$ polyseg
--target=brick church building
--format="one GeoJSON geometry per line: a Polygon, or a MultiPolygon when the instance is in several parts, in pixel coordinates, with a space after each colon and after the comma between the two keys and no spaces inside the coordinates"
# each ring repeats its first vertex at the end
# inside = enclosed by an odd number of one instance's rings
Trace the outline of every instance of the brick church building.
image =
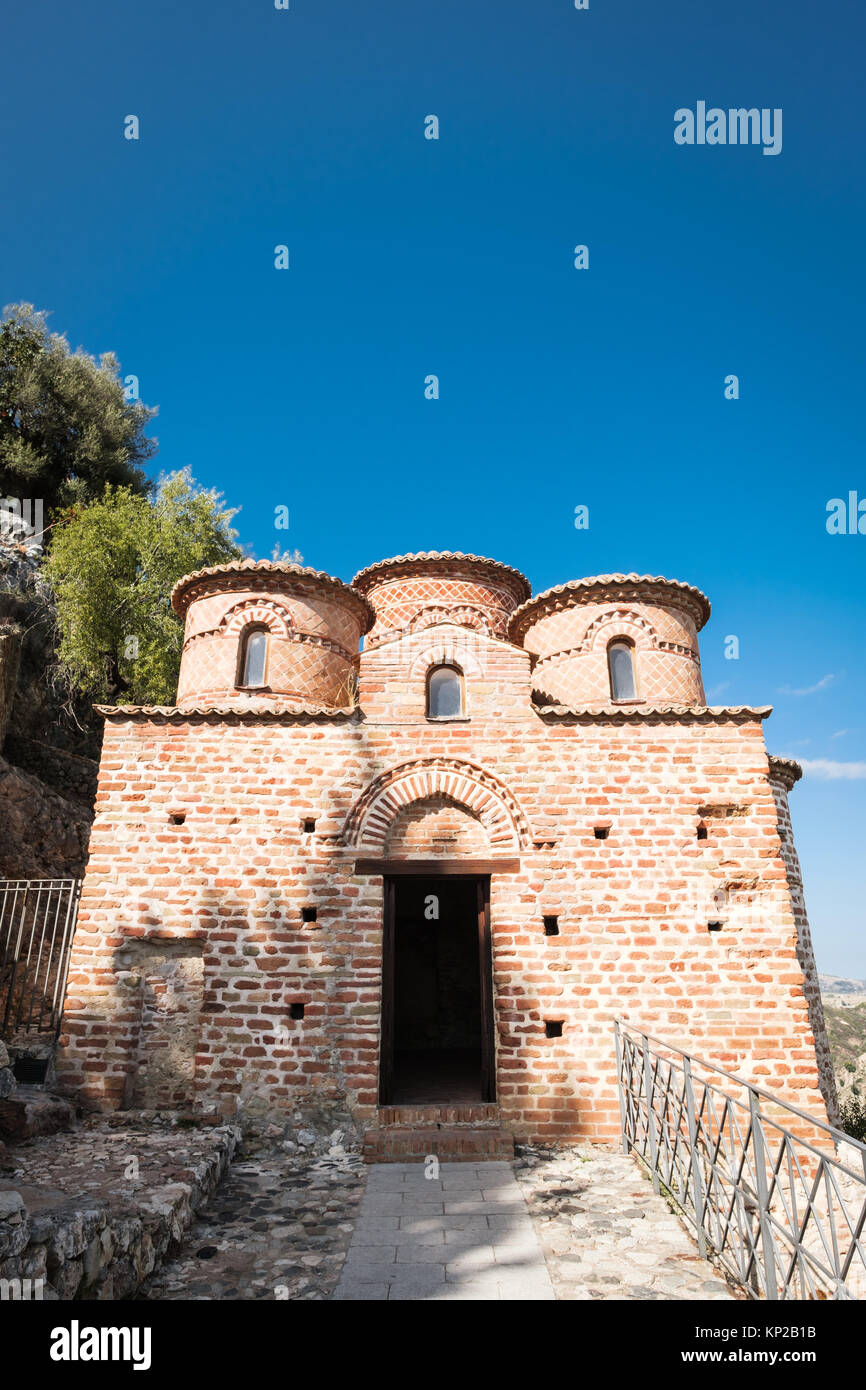
{"type": "Polygon", "coordinates": [[[709,601],[690,584],[635,574],[576,579],[533,597],[527,579],[508,565],[467,554],[426,553],[379,561],[347,583],[292,563],[244,560],[197,571],[176,584],[171,601],[186,623],[176,705],[107,707],[97,809],[72,961],[59,1073],[92,1106],[182,1108],[242,1115],[339,1102],[374,1139],[389,1126],[478,1117],[522,1139],[615,1141],[619,1128],[613,1022],[617,1016],[758,1081],[819,1116],[835,1115],[835,1096],[787,797],[801,769],[767,753],[762,729],[769,707],[707,707],[697,637],[709,616],[709,601]]]}

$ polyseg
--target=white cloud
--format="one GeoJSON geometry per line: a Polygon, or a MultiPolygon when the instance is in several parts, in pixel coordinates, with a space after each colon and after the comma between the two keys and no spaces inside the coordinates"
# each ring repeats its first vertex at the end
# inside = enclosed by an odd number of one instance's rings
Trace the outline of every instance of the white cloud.
{"type": "Polygon", "coordinates": [[[837,678],[832,673],[825,676],[815,684],[811,686],[803,688],[793,688],[787,685],[780,688],[780,693],[798,696],[807,696],[817,692],[827,687],[837,678]]]}
{"type": "Polygon", "coordinates": [[[799,759],[800,764],[803,768],[805,774],[820,780],[837,780],[841,779],[860,780],[866,779],[866,762],[861,761],[849,762],[836,761],[827,759],[817,759],[813,760],[799,759]]]}

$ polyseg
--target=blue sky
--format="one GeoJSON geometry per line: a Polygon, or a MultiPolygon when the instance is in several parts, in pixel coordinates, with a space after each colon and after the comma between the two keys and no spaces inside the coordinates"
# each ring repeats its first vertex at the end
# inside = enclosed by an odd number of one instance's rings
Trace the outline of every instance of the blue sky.
{"type": "Polygon", "coordinates": [[[790,797],[820,969],[866,977],[860,869],[866,805],[866,709],[862,700],[865,536],[827,535],[827,500],[866,490],[862,388],[864,357],[863,7],[852,0],[732,0],[725,4],[595,0],[581,13],[570,0],[442,0],[438,3],[293,0],[287,13],[268,0],[133,6],[47,2],[6,15],[0,119],[6,200],[0,230],[3,303],[26,300],[52,312],[51,326],[91,352],[114,350],[158,412],[159,470],[186,466],[240,507],[241,539],[265,557],[277,540],[344,579],[376,558],[418,549],[467,549],[523,568],[537,590],[576,576],[619,570],[660,573],[697,583],[715,605],[701,648],[711,701],[774,703],[768,747],[806,760],[807,776],[790,797]],[[759,147],[675,145],[674,111],[697,104],[783,109],[783,152],[767,158],[759,147]],[[276,506],[290,507],[290,532],[273,531],[276,506]],[[589,270],[573,269],[574,245],[589,245],[589,270]],[[274,270],[274,246],[289,246],[290,270],[274,270]],[[140,140],[123,139],[126,115],[140,117],[140,140]],[[573,528],[575,505],[590,506],[589,530],[573,528]],[[740,660],[724,660],[726,635],[740,637],[740,660]],[[440,140],[424,140],[426,115],[439,116],[440,140]],[[440,399],[424,399],[425,376],[439,376],[440,399]],[[724,378],[739,376],[740,399],[724,399],[724,378]]]}

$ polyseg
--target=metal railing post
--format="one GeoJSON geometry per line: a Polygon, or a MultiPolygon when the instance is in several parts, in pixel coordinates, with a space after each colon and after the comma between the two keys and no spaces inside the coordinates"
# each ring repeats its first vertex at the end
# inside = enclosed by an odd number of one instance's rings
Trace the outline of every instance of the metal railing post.
{"type": "Polygon", "coordinates": [[[760,1098],[753,1089],[749,1087],[749,1102],[753,1148],[755,1160],[755,1173],[758,1204],[761,1242],[766,1279],[765,1295],[768,1300],[778,1300],[778,1291],[775,1252],[768,1203],[768,1190],[766,1170],[766,1147],[760,1108],[760,1098]]]}
{"type": "Polygon", "coordinates": [[[624,1067],[623,1048],[619,1020],[614,1022],[617,1067],[618,1095],[620,1113],[622,1150],[624,1154],[629,1154],[629,1142],[627,1130],[627,1114],[624,1087],[624,1067]]]}
{"type": "Polygon", "coordinates": [[[642,1034],[643,1063],[645,1098],[647,1110],[647,1134],[651,1160],[653,1188],[657,1195],[660,1191],[660,1184],[658,1168],[658,1157],[654,1110],[652,1104],[652,1088],[651,1071],[649,1058],[650,1054],[648,1035],[642,1034]]]}
{"type": "Polygon", "coordinates": [[[707,1256],[707,1242],[704,1227],[704,1206],[703,1183],[700,1171],[697,1144],[697,1131],[691,1063],[691,1058],[686,1056],[683,1060],[684,1084],[687,1112],[693,1200],[695,1211],[699,1252],[702,1257],[707,1256]]]}

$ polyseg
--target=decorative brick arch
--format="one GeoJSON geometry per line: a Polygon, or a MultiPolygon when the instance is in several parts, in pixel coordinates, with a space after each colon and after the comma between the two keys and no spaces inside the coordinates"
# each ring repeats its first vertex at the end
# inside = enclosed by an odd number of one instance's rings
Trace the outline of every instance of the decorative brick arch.
{"type": "Polygon", "coordinates": [[[434,625],[448,622],[489,634],[491,630],[489,619],[483,611],[471,605],[462,605],[455,607],[447,607],[443,605],[428,605],[415,614],[404,631],[414,633],[434,625]]]}
{"type": "Polygon", "coordinates": [[[483,677],[483,672],[480,664],[467,645],[461,645],[460,640],[448,639],[426,647],[412,658],[409,670],[410,679],[425,675],[431,667],[443,664],[457,666],[466,676],[483,677]]]}
{"type": "Polygon", "coordinates": [[[254,624],[266,627],[272,634],[287,639],[292,633],[294,625],[290,612],[282,605],[271,599],[246,599],[229,609],[222,619],[220,627],[225,635],[238,635],[244,627],[254,624]]]}
{"type": "Polygon", "coordinates": [[[622,635],[631,638],[638,649],[655,648],[658,644],[657,635],[649,620],[632,610],[618,609],[601,614],[589,625],[577,650],[582,653],[590,651],[605,638],[604,629],[614,625],[622,635]]]}
{"type": "Polygon", "coordinates": [[[400,811],[414,802],[443,796],[467,809],[481,821],[490,838],[491,849],[505,852],[528,848],[531,842],[529,825],[517,801],[503,784],[479,767],[457,760],[434,758],[407,762],[385,772],[372,783],[356,802],[345,821],[342,840],[348,845],[383,849],[390,826],[400,811]]]}

